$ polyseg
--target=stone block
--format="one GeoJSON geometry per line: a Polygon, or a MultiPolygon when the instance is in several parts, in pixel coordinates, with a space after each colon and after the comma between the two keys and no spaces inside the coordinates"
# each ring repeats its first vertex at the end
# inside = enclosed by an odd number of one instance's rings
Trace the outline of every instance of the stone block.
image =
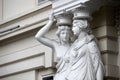
{"type": "Polygon", "coordinates": [[[115,26],[107,26],[107,36],[110,36],[117,39],[118,37],[117,30],[115,26]]]}
{"type": "Polygon", "coordinates": [[[2,78],[0,78],[0,80],[36,80],[36,74],[35,70],[31,71],[25,72],[17,74],[16,74],[2,78]]]}
{"type": "Polygon", "coordinates": [[[117,42],[110,39],[106,37],[101,39],[98,41],[99,46],[101,51],[104,52],[117,53],[118,51],[118,43],[117,42]]]}
{"type": "Polygon", "coordinates": [[[106,26],[102,26],[94,29],[92,29],[93,33],[98,39],[101,38],[105,37],[107,34],[107,27],[106,26]]]}
{"type": "Polygon", "coordinates": [[[17,61],[13,63],[1,66],[0,71],[0,77],[7,76],[8,75],[15,74],[21,72],[28,71],[29,70],[38,69],[44,67],[45,63],[45,60],[44,55],[40,55],[38,56],[26,59],[21,61],[17,61]]]}
{"type": "Polygon", "coordinates": [[[105,76],[116,78],[119,78],[119,73],[118,75],[119,71],[119,67],[116,65],[105,65],[106,76],[105,74],[105,76]]]}
{"type": "Polygon", "coordinates": [[[102,55],[102,59],[104,63],[104,64],[111,65],[117,65],[117,54],[115,53],[105,53],[103,54],[102,55]]]}

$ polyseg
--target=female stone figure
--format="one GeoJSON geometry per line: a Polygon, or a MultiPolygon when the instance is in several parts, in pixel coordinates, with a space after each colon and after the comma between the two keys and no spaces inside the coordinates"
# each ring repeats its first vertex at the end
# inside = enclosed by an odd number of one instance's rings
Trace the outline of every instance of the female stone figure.
{"type": "MultiPolygon", "coordinates": [[[[78,37],[74,43],[73,44],[72,43],[71,50],[67,53],[70,54],[70,64],[69,62],[70,71],[67,77],[67,80],[103,80],[103,74],[104,76],[103,69],[103,65],[101,59],[100,52],[98,48],[96,43],[95,38],[91,33],[91,31],[89,29],[89,25],[88,20],[90,16],[86,14],[82,14],[82,15],[74,15],[73,26],[72,30],[73,30],[74,35],[78,36],[78,37]]],[[[78,11],[77,14],[79,14],[78,11]]],[[[79,13],[81,14],[81,12],[79,13]]]]}
{"type": "Polygon", "coordinates": [[[43,28],[39,30],[35,37],[38,41],[47,46],[52,48],[54,51],[55,54],[56,52],[57,62],[57,66],[56,64],[57,71],[55,75],[54,80],[65,80],[66,71],[67,67],[67,59],[64,58],[64,56],[67,51],[71,45],[71,40],[72,32],[71,27],[72,21],[72,17],[69,13],[67,14],[68,13],[64,13],[60,15],[57,17],[57,19],[58,31],[56,33],[59,39],[59,42],[58,42],[54,40],[48,39],[50,38],[45,37],[45,33],[47,33],[49,29],[50,29],[54,22],[54,18],[52,14],[49,18],[49,21],[43,28]]]}

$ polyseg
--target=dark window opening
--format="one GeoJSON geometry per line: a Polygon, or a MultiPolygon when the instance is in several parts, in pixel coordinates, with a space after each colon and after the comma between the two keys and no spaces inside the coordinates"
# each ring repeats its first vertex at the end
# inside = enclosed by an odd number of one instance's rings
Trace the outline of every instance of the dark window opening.
{"type": "Polygon", "coordinates": [[[41,79],[43,80],[53,80],[53,76],[46,76],[41,79]]]}

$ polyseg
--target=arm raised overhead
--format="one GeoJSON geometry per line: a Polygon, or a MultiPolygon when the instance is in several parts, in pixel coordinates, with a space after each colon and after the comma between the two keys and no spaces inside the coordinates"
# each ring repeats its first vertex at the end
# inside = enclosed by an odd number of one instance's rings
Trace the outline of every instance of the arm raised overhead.
{"type": "Polygon", "coordinates": [[[46,37],[45,36],[46,32],[48,32],[51,27],[52,26],[54,22],[54,17],[52,13],[49,17],[49,21],[43,28],[39,30],[35,36],[36,39],[43,44],[49,47],[54,48],[54,47],[56,43],[56,42],[51,39],[50,39],[46,37]]]}

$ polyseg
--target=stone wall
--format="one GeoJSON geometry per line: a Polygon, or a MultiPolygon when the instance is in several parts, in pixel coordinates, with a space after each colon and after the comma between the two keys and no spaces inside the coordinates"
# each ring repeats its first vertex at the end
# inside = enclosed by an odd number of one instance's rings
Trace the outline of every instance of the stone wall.
{"type": "Polygon", "coordinates": [[[101,8],[100,9],[100,10],[95,12],[93,15],[93,21],[91,23],[94,35],[97,37],[98,41],[102,56],[103,62],[105,66],[105,72],[106,70],[105,79],[108,80],[118,80],[118,79],[120,75],[118,74],[119,72],[119,68],[117,64],[118,48],[118,43],[117,39],[118,39],[117,31],[115,25],[115,15],[114,8],[109,6],[105,6],[101,8]]]}

